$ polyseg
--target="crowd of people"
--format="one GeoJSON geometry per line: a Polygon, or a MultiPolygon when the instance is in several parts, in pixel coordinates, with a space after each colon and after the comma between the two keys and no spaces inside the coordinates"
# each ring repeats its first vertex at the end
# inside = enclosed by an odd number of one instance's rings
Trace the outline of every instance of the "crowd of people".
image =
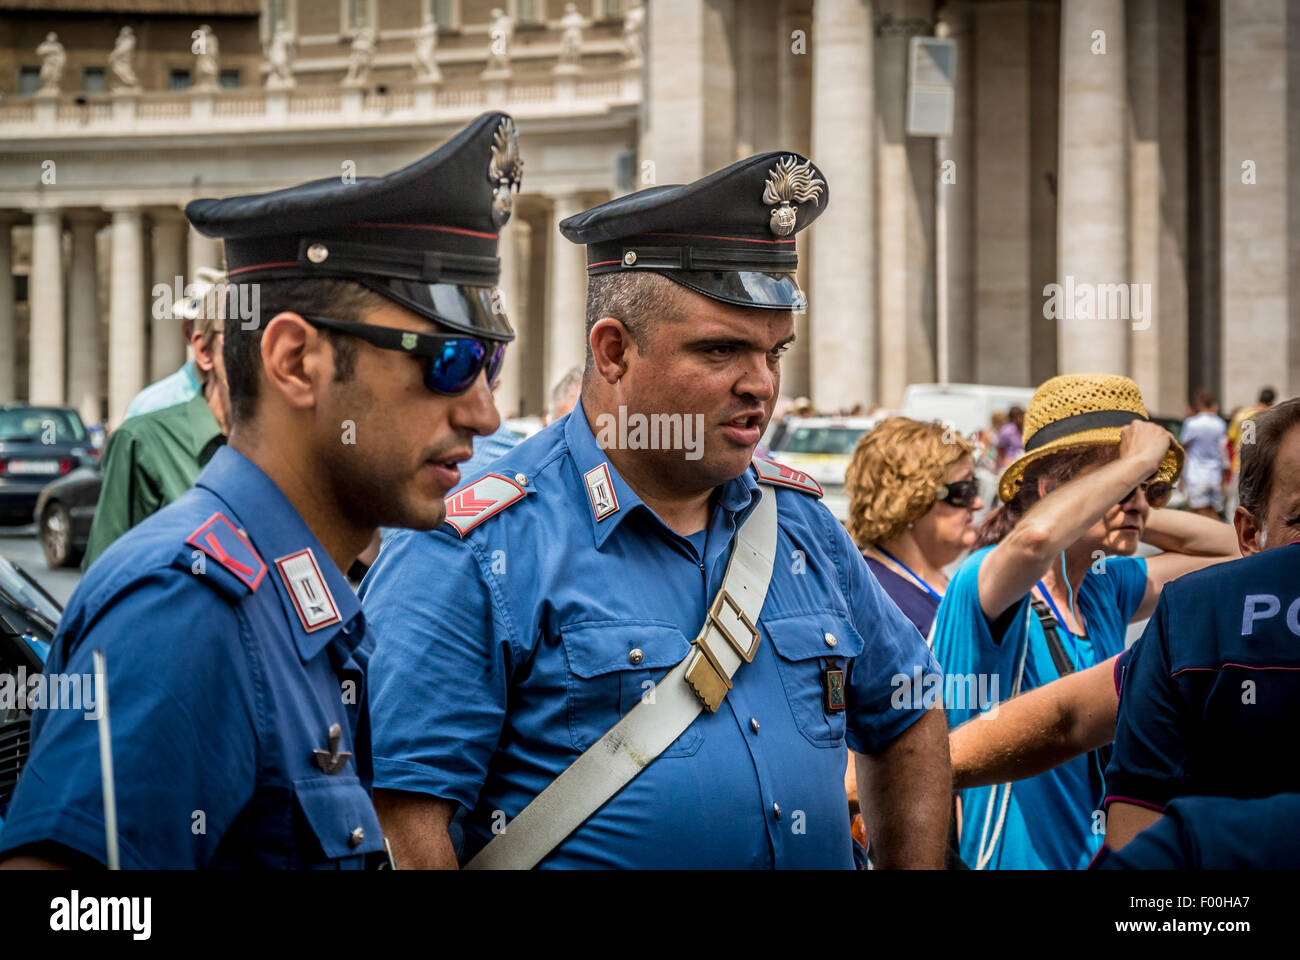
{"type": "Polygon", "coordinates": [[[503,430],[492,394],[514,332],[498,305],[498,240],[523,168],[513,119],[489,112],[416,164],[360,185],[319,181],[261,195],[192,202],[186,214],[199,232],[222,239],[232,286],[259,284],[260,322],[224,325],[179,305],[196,359],[148,395],[110,442],[93,559],[65,611],[45,669],[51,677],[93,675],[112,690],[112,732],[67,709],[37,711],[31,753],[0,827],[0,868],[112,865],[183,868],[903,867],[992,869],[1300,864],[1290,820],[1300,789],[1287,749],[1300,706],[1300,604],[1295,575],[1300,528],[1300,399],[1217,424],[1213,397],[1200,395],[1180,441],[1151,417],[1136,383],[1116,374],[1054,376],[977,443],[941,425],[890,415],[859,439],[847,470],[848,522],[837,522],[813,477],[754,453],[779,406],[781,361],[807,299],[797,285],[797,240],[830,202],[824,171],[788,151],[753,155],[690,184],[651,188],[592,207],[558,225],[587,259],[586,361],[554,386],[548,427],[522,441],[503,430]],[[1241,461],[1231,524],[1210,493],[1232,455],[1241,461]],[[996,469],[996,498],[981,493],[980,468],[996,469]],[[1142,638],[1126,650],[1128,625],[1150,618],[1142,638]],[[1190,509],[1168,506],[1181,480],[1190,509]]]}

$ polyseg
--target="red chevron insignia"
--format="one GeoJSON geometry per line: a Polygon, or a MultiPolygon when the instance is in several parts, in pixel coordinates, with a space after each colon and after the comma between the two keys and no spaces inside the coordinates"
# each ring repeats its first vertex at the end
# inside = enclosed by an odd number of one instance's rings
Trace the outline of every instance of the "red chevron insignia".
{"type": "Polygon", "coordinates": [[[446,499],[446,516],[461,517],[472,516],[493,505],[498,501],[494,499],[477,499],[473,497],[473,490],[471,486],[446,499]]]}
{"type": "Polygon", "coordinates": [[[488,474],[445,498],[445,521],[463,536],[480,523],[525,496],[525,490],[521,484],[499,474],[488,474]]]}

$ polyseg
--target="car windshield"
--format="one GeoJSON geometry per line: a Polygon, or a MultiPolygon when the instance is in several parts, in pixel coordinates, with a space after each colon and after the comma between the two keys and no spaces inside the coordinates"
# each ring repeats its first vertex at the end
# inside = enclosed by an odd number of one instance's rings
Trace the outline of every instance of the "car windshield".
{"type": "Polygon", "coordinates": [[[841,426],[797,426],[782,439],[779,449],[781,453],[820,454],[851,454],[858,439],[866,432],[865,428],[841,426]]]}
{"type": "Polygon", "coordinates": [[[57,606],[4,558],[0,556],[0,596],[6,596],[23,608],[46,619],[52,627],[57,625],[61,616],[61,611],[57,606]]]}
{"type": "Polygon", "coordinates": [[[0,410],[0,441],[41,443],[50,444],[84,442],[87,435],[78,414],[72,410],[56,408],[24,407],[19,409],[0,410]]]}

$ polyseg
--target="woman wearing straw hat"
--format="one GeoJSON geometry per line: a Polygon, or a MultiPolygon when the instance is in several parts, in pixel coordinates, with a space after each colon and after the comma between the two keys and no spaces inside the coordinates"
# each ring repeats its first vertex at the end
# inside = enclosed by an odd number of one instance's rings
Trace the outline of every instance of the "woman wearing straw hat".
{"type": "MultiPolygon", "coordinates": [[[[1106,660],[1123,650],[1128,622],[1149,616],[1164,584],[1188,572],[1236,556],[1236,538],[1230,525],[1176,511],[1161,511],[1182,468],[1183,451],[1165,429],[1149,421],[1138,387],[1129,378],[1107,375],[1067,375],[1049,379],[1035,392],[1024,419],[1025,453],[1008,467],[998,484],[1002,504],[985,519],[977,546],[949,584],[934,627],[934,653],[948,675],[969,678],[972,687],[997,681],[1001,700],[1106,660]],[[1141,541],[1165,551],[1149,559],[1134,557],[1141,541]]],[[[1105,758],[1093,753],[1016,784],[967,789],[960,796],[962,858],[973,868],[1083,868],[1103,842],[1104,823],[1099,811],[1105,758]]],[[[954,727],[976,712],[973,703],[944,703],[954,727]]]]}

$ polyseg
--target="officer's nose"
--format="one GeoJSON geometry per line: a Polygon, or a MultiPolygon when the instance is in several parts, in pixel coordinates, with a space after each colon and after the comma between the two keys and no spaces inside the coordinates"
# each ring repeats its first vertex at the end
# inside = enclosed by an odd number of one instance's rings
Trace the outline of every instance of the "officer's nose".
{"type": "Polygon", "coordinates": [[[761,403],[765,403],[775,397],[779,380],[779,372],[771,368],[767,361],[767,355],[762,353],[748,354],[745,368],[734,389],[738,395],[751,396],[761,403]]]}
{"type": "Polygon", "coordinates": [[[480,372],[473,386],[463,394],[452,399],[451,424],[476,435],[487,435],[496,431],[500,425],[500,416],[495,406],[493,392],[488,384],[485,372],[480,372]]]}

